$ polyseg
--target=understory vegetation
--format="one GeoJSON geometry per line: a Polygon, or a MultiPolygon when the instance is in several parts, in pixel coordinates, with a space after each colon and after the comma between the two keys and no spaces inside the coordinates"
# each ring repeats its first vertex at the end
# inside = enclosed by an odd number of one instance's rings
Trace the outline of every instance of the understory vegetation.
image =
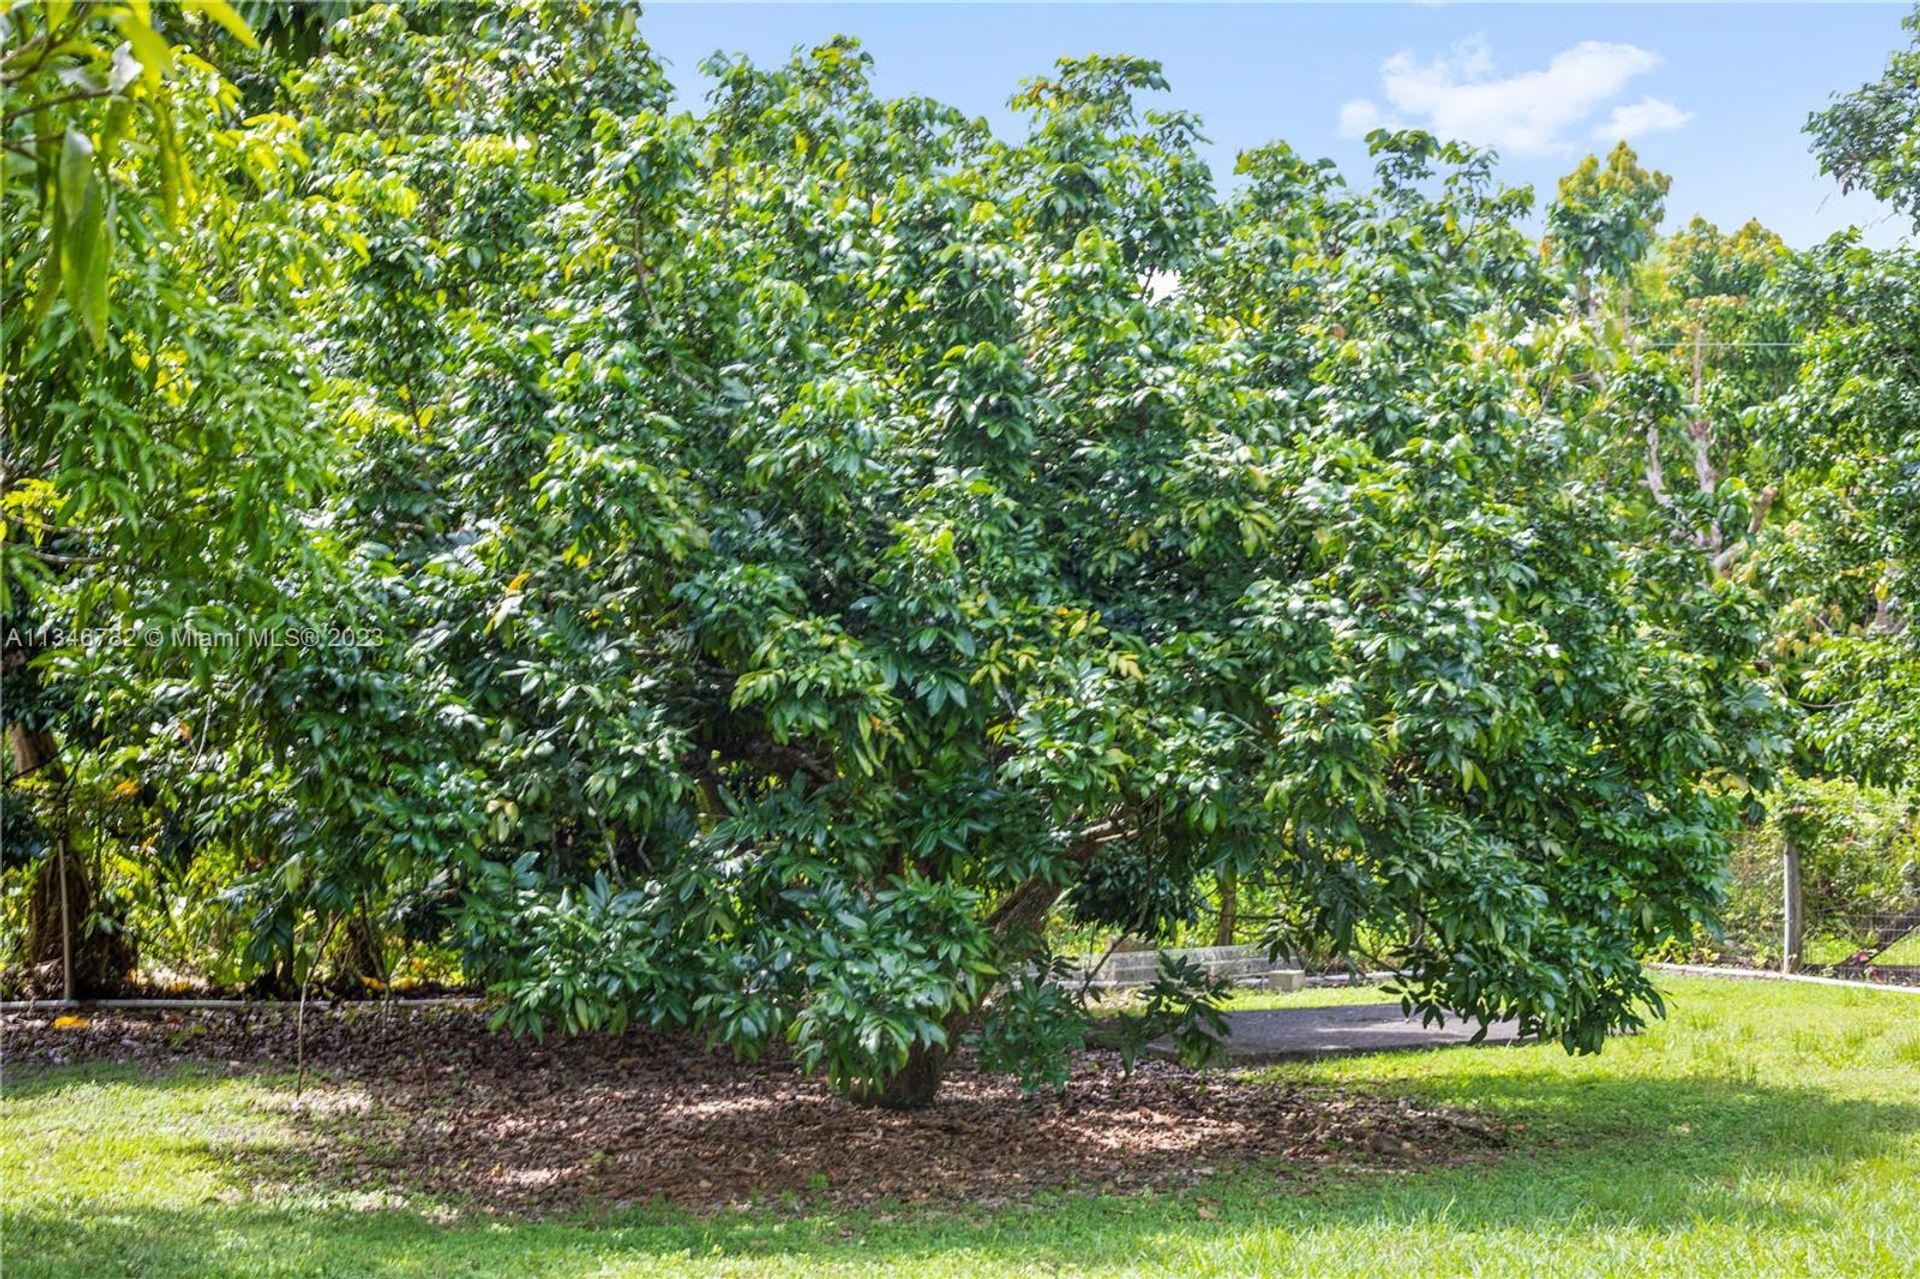
{"type": "MultiPolygon", "coordinates": [[[[1664,226],[1667,182],[1624,145],[1582,163],[1549,195],[1503,185],[1494,154],[1411,131],[1374,133],[1371,175],[1345,175],[1276,141],[1216,175],[1154,61],[1118,55],[1070,59],[1016,90],[1016,137],[928,99],[880,97],[858,45],[834,39],[774,67],[717,58],[707,102],[680,110],[636,8],[618,4],[15,3],[5,2],[0,601],[7,759],[0,911],[8,992],[86,995],[172,984],[270,994],[483,986],[513,1032],[686,1031],[748,1060],[782,1050],[846,1097],[904,1107],[931,1101],[961,1048],[1035,1092],[1067,1080],[1091,1026],[1057,967],[1066,940],[1205,936],[1394,971],[1410,1008],[1502,1019],[1584,1054],[1663,1011],[1642,957],[1719,935],[1735,854],[1783,831],[1824,874],[1819,891],[1913,909],[1911,789],[1920,760],[1920,264],[1911,248],[1786,245],[1764,227],[1664,226]],[[1872,831],[1803,815],[1873,808],[1872,831]]],[[[1809,123],[1814,155],[1837,180],[1920,217],[1920,45],[1809,123]]],[[[1219,995],[1196,969],[1170,967],[1135,1037],[1169,1031],[1204,1052],[1219,995]]],[[[161,1115],[242,1083],[114,1092],[161,1115]]],[[[206,1212],[260,1240],[305,1238],[248,1208],[206,1212]]],[[[138,1229],[155,1249],[190,1212],[164,1199],[138,1229]]]]}

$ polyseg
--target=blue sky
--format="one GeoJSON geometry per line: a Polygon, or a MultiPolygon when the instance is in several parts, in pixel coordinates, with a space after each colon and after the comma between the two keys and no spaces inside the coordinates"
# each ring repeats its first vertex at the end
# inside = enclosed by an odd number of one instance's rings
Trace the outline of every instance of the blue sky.
{"type": "Polygon", "coordinates": [[[1228,182],[1235,154],[1247,147],[1282,138],[1306,154],[1331,156],[1351,175],[1365,172],[1364,129],[1375,122],[1412,124],[1498,146],[1506,181],[1533,184],[1541,195],[1588,150],[1605,150],[1624,131],[1647,162],[1672,175],[1669,226],[1698,212],[1728,228],[1756,216],[1799,246],[1856,223],[1879,245],[1900,239],[1907,226],[1865,197],[1844,197],[1816,168],[1801,130],[1809,112],[1879,73],[1889,52],[1906,44],[1905,4],[1050,4],[650,4],[642,27],[690,106],[707,91],[697,64],[717,49],[769,62],[839,32],[857,36],[876,59],[875,82],[881,93],[922,93],[953,104],[1010,133],[1016,124],[1005,103],[1022,79],[1045,72],[1061,55],[1130,52],[1161,60],[1173,88],[1163,101],[1198,112],[1205,121],[1216,179],[1228,182]]]}

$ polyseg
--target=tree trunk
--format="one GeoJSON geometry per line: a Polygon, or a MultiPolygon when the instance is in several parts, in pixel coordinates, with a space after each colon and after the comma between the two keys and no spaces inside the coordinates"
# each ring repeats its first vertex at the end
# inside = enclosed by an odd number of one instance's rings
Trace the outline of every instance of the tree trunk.
{"type": "MultiPolygon", "coordinates": [[[[846,1092],[849,1099],[858,1103],[896,1110],[918,1109],[932,1103],[940,1088],[950,1056],[949,1049],[914,1044],[903,1068],[877,1086],[854,1086],[846,1092]]],[[[1011,892],[986,920],[1012,960],[1027,957],[1040,945],[1047,914],[1064,889],[1062,884],[1035,878],[1011,892]]],[[[980,1012],[976,1009],[947,1018],[945,1028],[950,1045],[956,1043],[973,1026],[980,1012]]],[[[1083,866],[1098,847],[1089,840],[1070,859],[1083,866]]]]}
{"type": "Polygon", "coordinates": [[[27,962],[30,967],[55,973],[54,981],[64,999],[118,994],[137,961],[131,944],[121,932],[96,926],[94,878],[87,858],[76,851],[67,790],[69,775],[55,736],[32,711],[38,700],[34,681],[26,668],[34,653],[19,646],[9,648],[0,660],[18,671],[20,693],[15,698],[28,712],[10,723],[2,719],[11,769],[0,776],[0,785],[48,792],[46,804],[55,853],[34,870],[27,906],[27,962]]]}
{"type": "Polygon", "coordinates": [[[56,853],[36,869],[28,902],[28,965],[54,977],[44,983],[36,976],[36,985],[57,986],[63,998],[109,997],[120,992],[138,961],[134,949],[120,932],[88,927],[95,914],[93,876],[84,857],[75,856],[63,833],[56,853]]]}
{"type": "MultiPolygon", "coordinates": [[[[63,999],[115,994],[135,962],[126,938],[115,932],[88,928],[95,907],[92,879],[86,859],[75,855],[68,816],[61,801],[54,823],[55,853],[36,868],[28,897],[26,962],[31,967],[56,974],[49,986],[57,985],[63,999]]],[[[32,780],[58,790],[67,778],[53,735],[16,721],[5,729],[13,765],[8,785],[32,780]]]]}
{"type": "Polygon", "coordinates": [[[76,991],[73,966],[71,913],[69,907],[68,853],[65,839],[62,838],[57,852],[58,864],[57,883],[61,901],[60,916],[61,938],[61,977],[62,999],[71,1002],[76,998],[76,991]]]}
{"type": "MultiPolygon", "coordinates": [[[[383,988],[388,984],[388,971],[383,940],[368,915],[363,902],[361,907],[345,921],[345,946],[335,957],[335,964],[326,984],[345,992],[356,994],[367,984],[374,983],[383,988]]],[[[322,957],[316,954],[315,963],[319,963],[322,957]]]]}
{"type": "MultiPolygon", "coordinates": [[[[849,1100],[886,1109],[905,1110],[922,1108],[933,1101],[944,1078],[951,1052],[943,1048],[914,1044],[903,1068],[877,1086],[854,1086],[846,1092],[849,1100]]],[[[1008,895],[987,921],[1014,958],[1027,956],[1037,947],[1048,911],[1063,889],[1057,884],[1033,879],[1008,895]]],[[[980,1011],[976,1009],[947,1017],[945,1027],[949,1044],[956,1043],[973,1025],[980,1011]]]]}
{"type": "Polygon", "coordinates": [[[1220,902],[1220,907],[1214,942],[1214,946],[1225,947],[1234,945],[1234,935],[1237,916],[1237,870],[1231,867],[1222,870],[1218,878],[1220,902]]]}
{"type": "Polygon", "coordinates": [[[878,1086],[857,1086],[848,1092],[849,1099],[861,1104],[896,1110],[920,1109],[933,1101],[943,1080],[949,1055],[946,1049],[916,1045],[911,1050],[906,1064],[902,1069],[878,1086]]]}

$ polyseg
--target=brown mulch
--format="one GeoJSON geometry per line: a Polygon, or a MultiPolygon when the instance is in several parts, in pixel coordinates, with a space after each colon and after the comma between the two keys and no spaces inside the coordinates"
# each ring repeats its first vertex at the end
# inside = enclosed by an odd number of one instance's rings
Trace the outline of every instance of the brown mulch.
{"type": "MultiPolygon", "coordinates": [[[[1112,1055],[1085,1053],[1064,1092],[1023,1098],[1014,1082],[957,1064],[934,1105],[912,1113],[880,1111],[847,1102],[785,1062],[739,1063],[688,1042],[642,1031],[539,1042],[488,1032],[483,1013],[454,1009],[391,1011],[308,1011],[306,1094],[295,1103],[290,1082],[272,1104],[304,1138],[298,1151],[252,1169],[259,1189],[282,1185],[430,1197],[453,1206],[521,1216],[656,1200],[703,1211],[782,1197],[846,1205],[882,1201],[1005,1204],[1051,1187],[1118,1193],[1192,1185],[1227,1169],[1258,1167],[1290,1179],[1330,1165],[1404,1170],[1488,1157],[1504,1140],[1500,1125],[1469,1113],[1314,1086],[1262,1083],[1148,1060],[1126,1077],[1112,1055]]],[[[84,1026],[54,1027],[52,1015],[0,1017],[7,1075],[16,1082],[37,1067],[87,1061],[131,1061],[153,1069],[197,1061],[234,1073],[285,1074],[295,1061],[292,1015],[219,1013],[90,1013],[84,1026]]]]}

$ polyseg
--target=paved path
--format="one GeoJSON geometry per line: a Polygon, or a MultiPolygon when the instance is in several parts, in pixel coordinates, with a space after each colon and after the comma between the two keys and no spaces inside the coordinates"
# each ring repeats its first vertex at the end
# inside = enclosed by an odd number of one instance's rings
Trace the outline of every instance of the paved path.
{"type": "MultiPolygon", "coordinates": [[[[1405,1018],[1396,1003],[1241,1011],[1226,1014],[1232,1032],[1228,1042],[1230,1059],[1237,1064],[1313,1059],[1334,1056],[1426,1048],[1467,1043],[1478,1029],[1477,1023],[1449,1019],[1444,1025],[1423,1027],[1418,1017],[1405,1018]]],[[[1489,1029],[1483,1044],[1512,1044],[1520,1040],[1516,1022],[1496,1022],[1489,1029]]],[[[1163,1038],[1149,1047],[1157,1055],[1172,1056],[1171,1044],[1163,1038]]]]}

